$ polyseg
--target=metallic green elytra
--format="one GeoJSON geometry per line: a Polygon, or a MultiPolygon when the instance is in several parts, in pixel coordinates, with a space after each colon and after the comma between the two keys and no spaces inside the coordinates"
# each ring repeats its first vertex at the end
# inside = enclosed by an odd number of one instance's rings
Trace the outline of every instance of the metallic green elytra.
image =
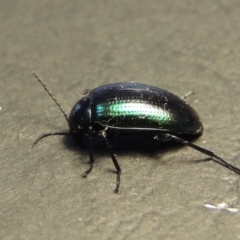
{"type": "MultiPolygon", "coordinates": [[[[83,106],[85,101],[91,102],[90,106],[91,115],[91,119],[93,123],[101,124],[109,128],[131,130],[137,129],[146,130],[150,128],[165,132],[173,132],[176,134],[180,134],[201,135],[203,128],[200,119],[196,112],[184,100],[169,92],[158,88],[143,84],[129,83],[119,83],[117,84],[112,84],[99,87],[90,92],[89,95],[79,101],[75,106],[77,109],[79,105],[83,106]]],[[[76,124],[82,122],[82,116],[84,115],[81,110],[77,113],[74,109],[70,115],[71,122],[69,120],[70,128],[75,129],[73,133],[77,133],[79,129],[83,130],[79,124],[77,129],[76,124]]]]}
{"type": "Polygon", "coordinates": [[[172,120],[171,116],[169,112],[151,104],[126,100],[124,101],[120,101],[120,103],[116,102],[107,103],[103,104],[98,104],[96,107],[96,114],[98,115],[99,119],[103,118],[114,117],[112,118],[117,117],[134,118],[137,120],[148,119],[151,121],[156,122],[158,126],[164,125],[168,122],[172,120]]]}
{"type": "Polygon", "coordinates": [[[165,90],[145,84],[131,83],[118,83],[100,86],[91,91],[76,103],[68,117],[52,94],[49,91],[44,83],[34,74],[35,76],[58,106],[64,115],[69,125],[69,132],[63,132],[47,133],[39,137],[34,143],[34,145],[43,138],[54,135],[71,135],[78,138],[82,135],[86,135],[89,142],[89,150],[90,166],[88,170],[82,174],[85,178],[92,170],[94,162],[92,141],[95,136],[101,136],[106,143],[114,165],[116,169],[117,177],[115,192],[119,192],[121,169],[109,143],[108,138],[108,133],[135,133],[141,135],[150,135],[153,139],[166,141],[170,140],[178,142],[188,146],[206,155],[210,156],[213,161],[231,170],[240,175],[240,169],[230,164],[212,152],[204,148],[198,146],[186,140],[185,137],[194,135],[201,136],[203,129],[202,124],[196,111],[182,99],[175,95],[165,90]]]}

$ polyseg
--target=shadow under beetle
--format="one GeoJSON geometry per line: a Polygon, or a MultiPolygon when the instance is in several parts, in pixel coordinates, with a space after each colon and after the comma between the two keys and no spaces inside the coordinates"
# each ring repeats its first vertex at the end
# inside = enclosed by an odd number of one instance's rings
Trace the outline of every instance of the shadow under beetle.
{"type": "Polygon", "coordinates": [[[167,91],[150,85],[134,83],[117,83],[105,85],[96,88],[91,91],[76,103],[69,116],[65,113],[58,102],[48,89],[41,79],[34,72],[33,74],[54,101],[62,112],[68,123],[70,128],[69,132],[62,132],[46,133],[39,137],[33,144],[33,146],[46,137],[56,135],[71,135],[78,139],[83,133],[87,136],[89,143],[89,148],[90,168],[81,175],[85,178],[92,170],[94,162],[92,141],[94,136],[99,135],[104,139],[109,151],[111,158],[116,169],[117,177],[115,193],[119,193],[121,169],[109,143],[108,138],[108,133],[132,133],[142,135],[151,135],[155,140],[166,141],[172,140],[189,146],[206,155],[210,156],[214,162],[218,163],[240,175],[240,169],[228,163],[214,153],[208,150],[198,146],[184,139],[183,136],[200,136],[203,131],[203,127],[198,115],[195,110],[182,99],[175,95],[167,91]]]}

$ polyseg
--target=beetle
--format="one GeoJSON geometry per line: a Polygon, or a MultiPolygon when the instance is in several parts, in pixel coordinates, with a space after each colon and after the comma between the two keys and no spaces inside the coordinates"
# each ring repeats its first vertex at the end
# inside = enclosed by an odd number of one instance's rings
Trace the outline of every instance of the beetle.
{"type": "Polygon", "coordinates": [[[60,109],[69,125],[69,132],[56,132],[46,133],[37,138],[33,145],[34,146],[42,139],[49,136],[58,135],[71,135],[78,139],[83,133],[87,136],[89,144],[89,152],[90,164],[89,169],[82,174],[85,179],[92,170],[94,162],[93,149],[93,138],[98,135],[102,136],[106,144],[117,173],[116,187],[114,192],[119,193],[121,169],[116,157],[108,140],[109,133],[126,133],[142,135],[151,135],[153,139],[161,141],[167,141],[172,140],[188,146],[206,155],[210,156],[212,160],[240,175],[240,169],[227,162],[213,152],[187,141],[185,137],[192,136],[200,136],[203,131],[203,127],[199,117],[195,110],[186,102],[181,98],[170,92],[150,85],[135,83],[115,83],[101,86],[94,89],[88,93],[81,99],[73,107],[69,116],[64,112],[61,106],[48,89],[42,80],[34,73],[33,73],[36,78],[56,104],[60,109]]]}

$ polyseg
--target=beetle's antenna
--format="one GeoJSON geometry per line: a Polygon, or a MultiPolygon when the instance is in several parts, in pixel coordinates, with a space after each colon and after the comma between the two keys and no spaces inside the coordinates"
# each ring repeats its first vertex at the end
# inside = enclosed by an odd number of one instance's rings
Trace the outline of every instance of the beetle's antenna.
{"type": "Polygon", "coordinates": [[[46,133],[37,138],[34,142],[31,147],[32,148],[42,139],[49,136],[60,135],[72,135],[70,133],[62,132],[57,132],[53,133],[46,133]]]}
{"type": "Polygon", "coordinates": [[[240,169],[230,164],[218,156],[214,153],[204,148],[198,146],[185,140],[178,137],[174,135],[168,134],[164,134],[164,136],[170,140],[171,139],[181,143],[189,146],[193,148],[202,153],[211,157],[213,161],[223,166],[240,175],[240,169]]]}
{"type": "MultiPolygon", "coordinates": [[[[48,94],[53,100],[57,105],[63,114],[65,118],[67,121],[68,123],[68,116],[62,108],[58,101],[56,99],[48,89],[44,82],[39,78],[35,72],[33,72],[33,74],[38,81],[43,87],[48,94]]],[[[60,135],[59,133],[58,135],[60,135]]]]}

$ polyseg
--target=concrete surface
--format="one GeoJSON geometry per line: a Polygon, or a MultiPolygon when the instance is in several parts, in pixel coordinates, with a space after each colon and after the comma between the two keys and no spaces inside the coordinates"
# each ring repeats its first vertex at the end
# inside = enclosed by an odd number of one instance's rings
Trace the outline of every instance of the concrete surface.
{"type": "Polygon", "coordinates": [[[188,101],[198,111],[204,125],[204,134],[194,142],[213,151],[234,165],[240,167],[240,33],[240,11],[239,2],[234,0],[192,1],[127,0],[115,1],[105,0],[71,1],[57,0],[29,1],[25,0],[15,1],[1,0],[0,5],[0,136],[1,140],[0,149],[1,172],[0,177],[0,239],[179,239],[236,239],[240,239],[240,193],[239,184],[240,176],[211,161],[201,161],[207,157],[187,147],[164,145],[138,139],[113,138],[111,142],[123,171],[122,177],[121,194],[113,194],[116,176],[111,172],[114,168],[104,144],[99,140],[95,145],[95,156],[97,160],[93,171],[87,179],[82,179],[81,174],[87,169],[88,153],[86,145],[78,146],[71,138],[55,137],[44,139],[33,150],[29,147],[41,133],[68,130],[68,126],[59,110],[33,76],[31,72],[36,71],[45,82],[64,108],[69,113],[73,105],[82,95],[85,89],[91,89],[102,84],[126,81],[132,81],[151,84],[171,91],[181,96],[192,90],[196,91],[188,101]]]}

